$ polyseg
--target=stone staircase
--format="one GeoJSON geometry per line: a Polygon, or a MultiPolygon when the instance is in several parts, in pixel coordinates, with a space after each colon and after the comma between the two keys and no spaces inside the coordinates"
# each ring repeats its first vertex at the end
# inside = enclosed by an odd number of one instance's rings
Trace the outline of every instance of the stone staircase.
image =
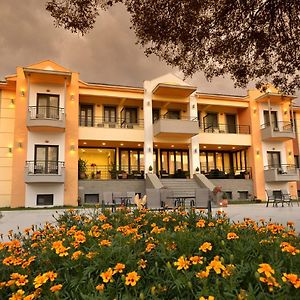
{"type": "Polygon", "coordinates": [[[173,192],[174,196],[195,196],[195,190],[200,187],[194,179],[185,179],[178,178],[174,179],[160,179],[160,181],[164,187],[168,190],[173,192]]]}

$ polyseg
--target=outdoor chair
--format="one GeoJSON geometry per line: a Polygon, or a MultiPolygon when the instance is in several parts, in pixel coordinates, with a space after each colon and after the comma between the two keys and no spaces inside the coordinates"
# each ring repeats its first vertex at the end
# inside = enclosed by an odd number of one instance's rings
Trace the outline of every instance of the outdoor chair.
{"type": "Polygon", "coordinates": [[[266,190],[267,198],[267,202],[266,207],[268,207],[269,203],[273,203],[273,207],[276,206],[277,208],[278,204],[278,203],[282,203],[282,196],[280,195],[281,196],[275,195],[274,196],[273,191],[269,190],[266,190]]]}
{"type": "Polygon", "coordinates": [[[293,206],[292,201],[291,195],[289,194],[287,190],[281,190],[282,196],[282,206],[285,202],[286,203],[290,206],[293,206]]]}

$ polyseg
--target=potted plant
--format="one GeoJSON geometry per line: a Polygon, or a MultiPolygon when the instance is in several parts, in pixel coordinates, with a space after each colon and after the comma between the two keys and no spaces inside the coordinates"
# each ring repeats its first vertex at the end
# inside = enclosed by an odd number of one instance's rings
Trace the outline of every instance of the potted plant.
{"type": "Polygon", "coordinates": [[[81,179],[85,179],[86,177],[87,161],[83,159],[79,158],[78,163],[78,178],[81,179]]]}
{"type": "Polygon", "coordinates": [[[200,170],[198,166],[197,166],[195,170],[197,174],[200,170]]]}
{"type": "Polygon", "coordinates": [[[153,167],[150,165],[148,169],[151,174],[153,170],[153,167]]]}
{"type": "Polygon", "coordinates": [[[219,203],[221,205],[219,206],[226,207],[228,206],[228,197],[226,192],[223,192],[222,197],[219,203]]]}

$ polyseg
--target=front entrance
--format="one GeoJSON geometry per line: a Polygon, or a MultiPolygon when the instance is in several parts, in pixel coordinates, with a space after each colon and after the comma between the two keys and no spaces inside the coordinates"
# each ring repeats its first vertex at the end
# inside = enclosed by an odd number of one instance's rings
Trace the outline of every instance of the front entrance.
{"type": "Polygon", "coordinates": [[[160,169],[161,175],[164,174],[168,175],[171,177],[187,177],[189,174],[189,155],[188,150],[161,150],[160,153],[160,169]]]}

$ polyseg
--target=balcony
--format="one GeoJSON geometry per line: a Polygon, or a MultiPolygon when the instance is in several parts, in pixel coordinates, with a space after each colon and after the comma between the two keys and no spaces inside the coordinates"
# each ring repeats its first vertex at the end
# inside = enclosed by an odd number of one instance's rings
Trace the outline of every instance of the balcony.
{"type": "Polygon", "coordinates": [[[207,168],[201,166],[201,173],[205,175],[208,179],[252,179],[252,171],[251,167],[248,167],[243,169],[233,168],[235,167],[229,168],[224,168],[223,170],[215,169],[211,169],[207,170],[207,168]]]}
{"type": "Polygon", "coordinates": [[[64,108],[62,108],[51,106],[30,106],[28,110],[27,119],[27,126],[30,131],[65,131],[65,117],[64,108]]]}
{"type": "Polygon", "coordinates": [[[25,182],[28,183],[64,183],[65,179],[65,169],[64,162],[58,161],[42,161],[38,160],[40,161],[26,161],[25,170],[25,182]]]}
{"type": "Polygon", "coordinates": [[[265,179],[266,182],[285,182],[298,181],[299,179],[299,169],[294,165],[290,165],[287,164],[283,165],[269,165],[264,167],[264,171],[265,179]]]}
{"type": "Polygon", "coordinates": [[[251,137],[250,133],[251,133],[249,125],[240,125],[220,124],[199,124],[200,129],[199,138],[199,143],[203,144],[212,145],[219,145],[220,143],[223,145],[229,145],[246,146],[251,146],[252,140],[251,142],[251,137]]]}
{"type": "Polygon", "coordinates": [[[272,124],[269,122],[262,125],[261,126],[261,130],[262,140],[267,141],[285,141],[296,138],[295,137],[295,133],[293,129],[293,126],[291,122],[282,121],[278,122],[273,122],[272,124]]]}
{"type": "Polygon", "coordinates": [[[175,119],[168,116],[168,114],[164,114],[158,119],[154,120],[153,129],[153,133],[155,137],[164,138],[191,138],[199,133],[198,120],[197,118],[193,118],[189,117],[175,119]]]}
{"type": "Polygon", "coordinates": [[[109,119],[101,117],[96,117],[92,118],[79,118],[79,139],[90,140],[99,140],[99,134],[101,134],[101,140],[106,140],[123,141],[125,140],[135,142],[139,142],[144,140],[144,119],[138,119],[133,122],[122,118],[109,119]]]}

